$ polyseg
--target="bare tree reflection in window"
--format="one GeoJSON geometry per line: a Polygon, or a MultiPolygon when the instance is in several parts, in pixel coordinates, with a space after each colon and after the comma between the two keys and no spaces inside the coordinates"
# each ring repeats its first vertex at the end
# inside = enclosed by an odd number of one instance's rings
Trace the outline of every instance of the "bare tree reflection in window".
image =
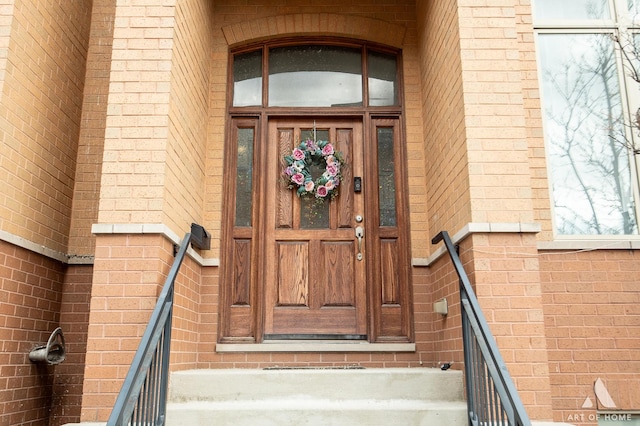
{"type": "Polygon", "coordinates": [[[546,135],[554,206],[556,231],[561,234],[631,234],[637,232],[631,184],[631,173],[627,147],[619,141],[626,138],[620,89],[612,39],[606,34],[541,34],[540,38],[545,131],[546,135]]]}

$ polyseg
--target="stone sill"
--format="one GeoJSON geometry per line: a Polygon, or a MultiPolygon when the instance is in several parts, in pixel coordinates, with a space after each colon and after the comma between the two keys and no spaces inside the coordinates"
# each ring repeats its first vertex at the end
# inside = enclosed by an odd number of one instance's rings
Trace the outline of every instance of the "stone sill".
{"type": "Polygon", "coordinates": [[[280,352],[294,352],[298,353],[313,352],[338,352],[342,353],[347,352],[416,352],[416,347],[415,343],[383,343],[351,342],[303,341],[295,342],[274,340],[267,343],[220,343],[216,344],[216,352],[221,353],[248,352],[257,353],[280,352]]]}
{"type": "Polygon", "coordinates": [[[609,250],[635,250],[640,249],[640,239],[633,239],[635,236],[625,236],[624,238],[616,239],[606,238],[595,240],[597,239],[557,239],[553,241],[538,242],[537,246],[539,251],[552,251],[557,250],[580,251],[609,250]]]}

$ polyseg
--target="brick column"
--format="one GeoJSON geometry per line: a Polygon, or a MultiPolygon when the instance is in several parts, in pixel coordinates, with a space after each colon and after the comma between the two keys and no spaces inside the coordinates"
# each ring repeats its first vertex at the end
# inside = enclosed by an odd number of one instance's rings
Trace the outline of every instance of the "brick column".
{"type": "Polygon", "coordinates": [[[156,302],[166,275],[170,268],[173,257],[173,244],[161,235],[139,235],[113,234],[97,236],[93,281],[91,296],[85,372],[81,416],[81,421],[105,421],[110,413],[156,302]]]}
{"type": "Polygon", "coordinates": [[[532,420],[552,420],[550,383],[546,339],[544,326],[542,293],[537,246],[534,233],[491,233],[473,235],[461,245],[462,255],[471,259],[465,266],[473,284],[482,309],[528,413],[532,420]]]}

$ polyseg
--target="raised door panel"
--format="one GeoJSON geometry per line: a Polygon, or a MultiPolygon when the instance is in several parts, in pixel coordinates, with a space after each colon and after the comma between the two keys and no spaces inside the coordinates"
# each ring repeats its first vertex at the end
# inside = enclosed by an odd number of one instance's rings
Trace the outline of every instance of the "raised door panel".
{"type": "Polygon", "coordinates": [[[277,245],[277,267],[278,271],[277,276],[277,306],[307,306],[309,297],[309,253],[308,244],[304,242],[278,242],[277,245]]]}

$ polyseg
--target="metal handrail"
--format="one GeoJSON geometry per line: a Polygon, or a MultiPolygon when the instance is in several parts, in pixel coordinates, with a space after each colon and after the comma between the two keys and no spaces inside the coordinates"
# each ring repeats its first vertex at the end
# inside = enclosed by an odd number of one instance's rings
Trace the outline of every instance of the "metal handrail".
{"type": "Polygon", "coordinates": [[[174,284],[180,267],[190,244],[193,240],[192,233],[187,233],[184,238],[175,258],[155,307],[110,416],[106,426],[141,425],[164,425],[165,421],[169,366],[172,316],[173,306],[174,284]]]}
{"type": "Polygon", "coordinates": [[[446,231],[442,231],[432,239],[432,245],[443,241],[459,278],[464,349],[464,363],[469,425],[491,425],[530,426],[531,422],[528,416],[494,339],[458,254],[457,250],[446,231]]]}

